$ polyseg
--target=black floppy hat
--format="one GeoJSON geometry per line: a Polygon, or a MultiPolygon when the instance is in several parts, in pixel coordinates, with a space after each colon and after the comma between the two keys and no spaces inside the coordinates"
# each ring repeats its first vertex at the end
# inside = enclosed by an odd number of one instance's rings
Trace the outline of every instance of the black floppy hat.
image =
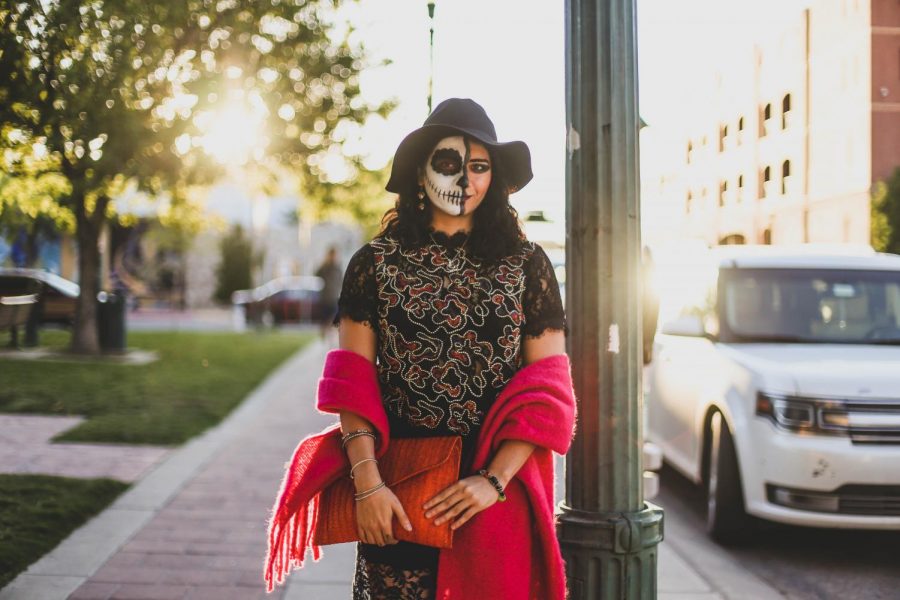
{"type": "Polygon", "coordinates": [[[498,143],[495,128],[482,106],[470,99],[450,98],[437,105],[420,128],[407,135],[400,143],[394,157],[390,178],[386,186],[387,191],[399,193],[416,179],[416,170],[436,143],[443,138],[455,135],[464,135],[479,140],[503,165],[510,193],[523,188],[533,177],[530,152],[526,144],[521,141],[498,143]]]}

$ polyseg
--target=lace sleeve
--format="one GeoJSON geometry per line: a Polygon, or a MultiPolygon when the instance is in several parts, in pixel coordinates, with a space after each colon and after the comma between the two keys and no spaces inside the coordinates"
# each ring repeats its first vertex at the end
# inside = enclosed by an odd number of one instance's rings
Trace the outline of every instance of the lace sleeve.
{"type": "Polygon", "coordinates": [[[548,330],[566,331],[566,319],[558,285],[553,266],[543,249],[535,244],[535,249],[525,266],[526,285],[524,294],[523,305],[525,317],[524,334],[528,337],[538,337],[548,330]]]}
{"type": "Polygon", "coordinates": [[[377,330],[377,291],[374,270],[374,256],[371,246],[367,244],[355,253],[351,259],[346,270],[338,303],[338,311],[333,323],[337,324],[343,318],[348,318],[356,322],[367,324],[377,330]]]}

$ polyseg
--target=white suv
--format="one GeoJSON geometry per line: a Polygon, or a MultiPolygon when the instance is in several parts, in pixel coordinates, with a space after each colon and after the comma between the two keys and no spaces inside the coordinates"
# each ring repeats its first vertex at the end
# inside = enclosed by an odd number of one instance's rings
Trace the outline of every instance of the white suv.
{"type": "Polygon", "coordinates": [[[699,260],[670,252],[656,266],[661,300],[660,329],[655,339],[653,358],[645,373],[648,439],[661,446],[666,462],[708,490],[708,531],[721,542],[740,541],[748,531],[752,516],[797,525],[851,528],[900,529],[900,256],[879,254],[870,249],[856,251],[803,248],[788,250],[776,247],[722,247],[699,260]]]}

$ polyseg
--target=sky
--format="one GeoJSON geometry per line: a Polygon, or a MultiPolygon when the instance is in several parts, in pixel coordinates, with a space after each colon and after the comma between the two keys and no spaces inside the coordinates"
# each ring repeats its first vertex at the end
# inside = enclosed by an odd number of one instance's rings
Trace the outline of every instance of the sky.
{"type": "MultiPolygon", "coordinates": [[[[510,199],[521,214],[541,209],[556,225],[554,237],[564,240],[565,190],[565,126],[564,1],[558,0],[437,0],[434,21],[434,104],[448,97],[469,97],[483,105],[494,122],[501,141],[524,140],[530,147],[535,178],[510,199]]],[[[649,175],[673,148],[678,123],[689,113],[703,112],[702,91],[718,61],[726,61],[755,37],[765,35],[805,5],[807,0],[677,0],[637,0],[638,20],[640,113],[649,126],[642,136],[642,167],[649,175]]],[[[370,123],[358,148],[369,155],[368,166],[377,168],[387,163],[403,136],[420,126],[427,115],[428,47],[429,23],[425,0],[362,0],[346,5],[342,14],[355,28],[354,39],[363,42],[373,60],[389,59],[391,65],[369,69],[361,78],[362,94],[374,100],[393,98],[401,103],[389,119],[370,123]]]]}

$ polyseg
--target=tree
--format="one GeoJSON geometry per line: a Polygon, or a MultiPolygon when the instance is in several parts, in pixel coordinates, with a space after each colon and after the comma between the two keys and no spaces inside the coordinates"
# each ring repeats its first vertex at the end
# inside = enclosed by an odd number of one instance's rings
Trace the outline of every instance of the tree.
{"type": "Polygon", "coordinates": [[[876,184],[873,191],[871,208],[872,246],[879,251],[900,254],[900,167],[897,167],[887,181],[881,181],[876,184]]]}
{"type": "Polygon", "coordinates": [[[221,260],[217,268],[217,286],[213,296],[215,300],[223,304],[230,304],[232,293],[237,290],[245,290],[252,287],[252,270],[261,264],[263,256],[254,252],[251,241],[244,233],[243,228],[239,225],[235,225],[228,234],[221,239],[220,246],[221,260]]]}
{"type": "Polygon", "coordinates": [[[334,134],[344,124],[360,124],[373,112],[386,113],[388,105],[369,106],[359,96],[358,73],[365,65],[362,49],[348,44],[349,31],[340,32],[330,23],[339,0],[38,0],[3,3],[0,13],[0,151],[5,154],[9,178],[62,176],[66,189],[57,202],[74,217],[81,288],[72,347],[77,353],[98,353],[95,295],[99,288],[99,235],[114,210],[114,197],[132,181],[143,191],[178,202],[180,190],[209,183],[235,165],[292,168],[307,174],[310,180],[320,177],[319,159],[339,143],[334,134]],[[29,155],[42,157],[40,168],[27,167],[29,155]]]}
{"type": "MultiPolygon", "coordinates": [[[[12,166],[7,164],[7,157],[0,153],[0,234],[9,241],[18,240],[24,235],[26,239],[27,255],[25,266],[33,266],[37,259],[37,241],[39,237],[47,238],[74,231],[74,214],[58,203],[59,199],[67,194],[69,189],[67,182],[60,174],[46,170],[46,158],[30,154],[19,158],[17,167],[20,172],[18,176],[11,176],[12,166]]],[[[0,136],[6,136],[8,132],[2,132],[0,136]]]]}

